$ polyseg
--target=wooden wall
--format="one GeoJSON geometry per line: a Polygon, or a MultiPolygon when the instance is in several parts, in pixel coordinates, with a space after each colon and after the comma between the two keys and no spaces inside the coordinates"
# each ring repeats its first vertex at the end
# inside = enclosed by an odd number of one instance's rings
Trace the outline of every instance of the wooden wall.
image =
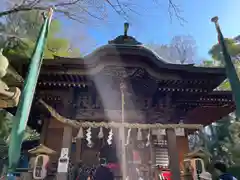
{"type": "Polygon", "coordinates": [[[178,136],[177,139],[177,143],[179,158],[180,167],[181,167],[181,163],[182,163],[184,159],[184,155],[188,153],[189,153],[188,137],[186,136],[178,136]]]}
{"type": "MultiPolygon", "coordinates": [[[[53,119],[51,119],[45,135],[46,136],[44,142],[45,145],[59,153],[60,153],[61,148],[62,144],[63,129],[64,125],[61,123],[53,119]]],[[[181,163],[182,163],[184,159],[184,155],[188,153],[189,151],[188,140],[187,136],[178,136],[177,139],[177,145],[178,149],[176,149],[176,153],[177,151],[179,155],[179,160],[180,166],[181,168],[181,163]]],[[[76,152],[75,152],[71,154],[71,159],[75,160],[76,158],[76,152]]],[[[73,136],[76,136],[77,132],[78,131],[74,129],[73,132],[73,136]]],[[[56,159],[54,158],[54,160],[58,160],[56,159]]],[[[85,152],[84,154],[86,155],[85,152]]],[[[76,147],[75,149],[77,149],[76,147]]],[[[57,159],[57,156],[56,157],[57,159]]]]}

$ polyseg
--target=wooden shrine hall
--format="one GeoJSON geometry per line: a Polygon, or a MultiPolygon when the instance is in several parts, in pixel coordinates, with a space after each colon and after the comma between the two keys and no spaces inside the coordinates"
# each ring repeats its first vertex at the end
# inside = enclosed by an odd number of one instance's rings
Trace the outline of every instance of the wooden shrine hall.
{"type": "MultiPolygon", "coordinates": [[[[129,164],[133,163],[141,165],[146,177],[152,177],[152,169],[155,165],[168,166],[172,173],[172,180],[179,180],[181,169],[180,165],[185,154],[189,152],[188,143],[188,134],[229,114],[235,108],[231,92],[214,91],[226,77],[224,68],[212,68],[196,67],[191,64],[184,65],[168,63],[149,49],[132,37],[126,34],[120,36],[82,58],[76,58],[56,57],[50,60],[44,60],[40,74],[34,103],[31,112],[28,125],[41,132],[41,143],[58,153],[51,158],[52,162],[57,162],[62,148],[68,148],[69,155],[73,164],[81,162],[90,165],[98,164],[98,157],[104,157],[108,163],[124,163],[126,167],[121,166],[117,176],[128,176],[129,164]],[[134,155],[135,150],[139,152],[139,156],[134,155]],[[125,155],[124,159],[121,154],[125,155]]],[[[24,76],[27,69],[27,63],[17,67],[18,72],[24,76]]]]}

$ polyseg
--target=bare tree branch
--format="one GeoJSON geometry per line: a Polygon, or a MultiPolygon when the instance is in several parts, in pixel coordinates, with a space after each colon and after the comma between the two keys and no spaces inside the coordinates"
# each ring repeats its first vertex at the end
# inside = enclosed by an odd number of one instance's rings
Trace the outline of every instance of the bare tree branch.
{"type": "Polygon", "coordinates": [[[190,36],[175,36],[172,40],[171,46],[173,47],[173,56],[179,60],[181,64],[188,63],[193,63],[196,55],[196,43],[194,39],[190,36]]]}
{"type": "MultiPolygon", "coordinates": [[[[90,0],[67,0],[59,2],[61,0],[55,1],[58,3],[48,3],[43,0],[27,0],[17,1],[19,2],[8,0],[8,2],[13,2],[10,9],[0,12],[0,18],[12,14],[20,12],[24,12],[34,10],[41,10],[45,11],[51,6],[56,7],[56,12],[62,14],[68,18],[81,23],[85,23],[84,22],[88,17],[99,20],[104,20],[106,16],[102,14],[105,9],[106,5],[113,9],[117,14],[126,20],[130,19],[129,18],[129,12],[133,12],[134,14],[141,15],[141,12],[139,12],[132,6],[130,6],[129,2],[122,2],[119,0],[106,0],[102,1],[90,0]],[[101,3],[100,7],[97,3],[101,3]]],[[[181,15],[180,7],[173,2],[175,0],[167,0],[168,4],[168,10],[171,20],[174,15],[181,23],[186,22],[181,15]]],[[[156,3],[159,0],[151,0],[156,3]]]]}
{"type": "Polygon", "coordinates": [[[186,22],[186,21],[181,15],[181,10],[179,6],[177,6],[174,2],[173,4],[173,0],[168,0],[168,5],[169,3],[168,10],[170,17],[170,18],[172,22],[172,17],[175,16],[179,21],[181,25],[184,25],[182,24],[186,22]]]}

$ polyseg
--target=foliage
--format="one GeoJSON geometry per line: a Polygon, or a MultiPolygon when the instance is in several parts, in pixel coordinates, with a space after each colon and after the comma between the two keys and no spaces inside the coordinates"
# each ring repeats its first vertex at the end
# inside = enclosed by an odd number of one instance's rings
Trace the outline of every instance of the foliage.
{"type": "MultiPolygon", "coordinates": [[[[208,126],[210,133],[206,134],[207,140],[206,142],[207,146],[206,146],[213,156],[213,160],[221,160],[228,164],[240,163],[240,133],[239,135],[240,129],[240,124],[237,120],[234,113],[223,118],[215,123],[208,126]]],[[[212,56],[213,60],[204,60],[202,66],[207,67],[214,67],[223,65],[223,58],[220,46],[217,44],[210,49],[209,54],[212,56]]],[[[240,48],[239,44],[237,44],[235,40],[231,39],[225,39],[228,49],[234,63],[238,75],[240,75],[239,64],[238,59],[240,52],[240,48]]],[[[228,80],[225,80],[218,88],[218,90],[230,90],[230,85],[228,80]]]]}
{"type": "Polygon", "coordinates": [[[231,166],[228,170],[228,172],[232,174],[232,175],[238,179],[240,179],[240,173],[239,168],[240,170],[240,165],[233,165],[235,166],[231,166]]]}
{"type": "MultiPolygon", "coordinates": [[[[235,39],[225,38],[225,42],[227,46],[229,54],[230,54],[237,72],[239,77],[240,77],[240,68],[239,64],[240,56],[240,45],[235,39]]],[[[209,50],[209,54],[212,56],[213,60],[211,60],[203,61],[203,62],[202,66],[206,67],[221,66],[224,64],[223,57],[220,45],[218,43],[214,45],[213,45],[211,49],[209,50]]],[[[219,87],[220,90],[231,90],[231,88],[230,84],[228,80],[225,80],[219,87]]]]}
{"type": "Polygon", "coordinates": [[[240,162],[239,156],[240,148],[239,144],[240,140],[234,137],[238,135],[239,135],[240,127],[235,124],[239,122],[234,121],[234,117],[231,115],[229,115],[218,121],[206,127],[205,128],[205,132],[203,133],[196,132],[195,134],[191,135],[190,140],[190,146],[191,150],[193,150],[200,147],[207,150],[212,156],[212,160],[215,161],[222,161],[229,165],[240,162]],[[235,130],[231,130],[232,126],[233,127],[237,128],[235,130]]]}
{"type": "MultiPolygon", "coordinates": [[[[0,164],[4,162],[2,162],[1,161],[4,161],[4,158],[6,158],[8,153],[8,143],[10,139],[10,135],[12,124],[12,120],[13,116],[5,110],[1,109],[0,112],[0,157],[0,164]]],[[[40,135],[35,131],[28,127],[27,126],[24,136],[24,141],[31,140],[39,139],[40,137],[40,135]]]]}
{"type": "Polygon", "coordinates": [[[213,67],[214,65],[214,61],[212,60],[203,60],[202,66],[205,67],[213,67]]]}
{"type": "Polygon", "coordinates": [[[220,160],[225,162],[228,164],[233,164],[232,153],[230,148],[233,144],[232,134],[230,133],[229,128],[231,126],[232,122],[232,116],[227,116],[216,122],[214,126],[212,124],[212,131],[211,136],[213,136],[209,140],[208,144],[210,151],[214,156],[214,160],[220,160]]]}
{"type": "MultiPolygon", "coordinates": [[[[5,44],[5,48],[4,51],[5,55],[14,55],[27,57],[31,57],[36,40],[41,28],[42,18],[39,11],[32,12],[23,12],[16,14],[12,14],[8,17],[3,29],[1,33],[5,35],[0,39],[6,43],[0,43],[3,45],[5,44]]],[[[62,56],[79,56],[79,52],[76,48],[72,48],[68,40],[64,38],[58,37],[61,29],[61,25],[59,21],[53,20],[51,24],[46,47],[44,54],[46,58],[53,58],[53,55],[62,56]]]]}
{"type": "MultiPolygon", "coordinates": [[[[5,110],[1,109],[0,112],[0,142],[3,141],[6,143],[8,142],[10,133],[11,132],[12,122],[13,115],[12,115],[5,110]]],[[[39,138],[39,134],[35,131],[28,127],[27,127],[25,132],[24,139],[25,140],[33,139],[37,139],[39,138]]]]}
{"type": "Polygon", "coordinates": [[[2,109],[0,111],[0,139],[2,140],[6,140],[8,137],[10,133],[11,127],[11,121],[8,120],[11,118],[11,115],[6,111],[2,109]]]}
{"type": "MultiPolygon", "coordinates": [[[[240,56],[239,58],[240,52],[240,45],[233,39],[225,38],[225,43],[232,58],[232,60],[240,60],[240,56]]],[[[223,57],[220,45],[218,43],[214,45],[213,46],[210,50],[209,53],[212,57],[213,59],[221,62],[222,65],[223,63],[223,57]]]]}

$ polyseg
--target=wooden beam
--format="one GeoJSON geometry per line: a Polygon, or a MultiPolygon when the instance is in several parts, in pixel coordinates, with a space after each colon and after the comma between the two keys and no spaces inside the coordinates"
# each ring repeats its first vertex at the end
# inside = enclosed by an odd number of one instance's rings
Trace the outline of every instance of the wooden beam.
{"type": "Polygon", "coordinates": [[[166,133],[168,149],[169,159],[169,165],[172,175],[172,180],[179,180],[181,179],[180,170],[178,152],[176,137],[175,130],[173,129],[166,129],[166,133]]]}

